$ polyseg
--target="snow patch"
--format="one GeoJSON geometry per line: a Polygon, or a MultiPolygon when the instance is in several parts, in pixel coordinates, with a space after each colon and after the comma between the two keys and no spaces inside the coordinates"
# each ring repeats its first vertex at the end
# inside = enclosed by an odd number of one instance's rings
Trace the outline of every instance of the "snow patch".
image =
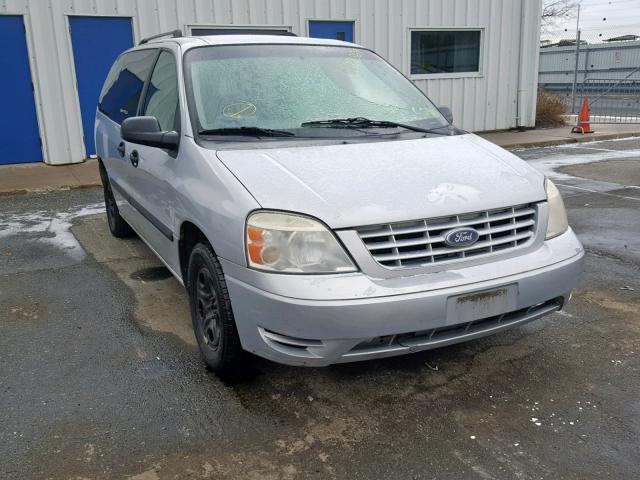
{"type": "MultiPolygon", "coordinates": [[[[637,157],[640,156],[640,149],[624,150],[620,151],[608,150],[600,150],[592,154],[557,156],[529,159],[526,161],[550,178],[564,180],[575,178],[574,176],[556,171],[563,166],[585,164],[613,159],[622,160],[637,161],[637,157]]],[[[584,143],[580,146],[584,149],[584,143]]]]}
{"type": "Polygon", "coordinates": [[[0,238],[27,233],[36,235],[33,241],[44,242],[64,251],[75,259],[82,259],[85,255],[84,251],[70,230],[73,220],[85,216],[105,213],[104,203],[96,203],[63,212],[38,211],[27,213],[7,213],[0,216],[0,238]]]}

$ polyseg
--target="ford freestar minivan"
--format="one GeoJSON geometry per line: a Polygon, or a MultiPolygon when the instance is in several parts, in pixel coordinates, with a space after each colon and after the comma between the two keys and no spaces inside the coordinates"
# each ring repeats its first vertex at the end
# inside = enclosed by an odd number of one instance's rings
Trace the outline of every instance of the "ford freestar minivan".
{"type": "Polygon", "coordinates": [[[277,36],[231,35],[150,40],[122,54],[113,65],[100,96],[94,131],[110,230],[117,238],[137,233],[185,287],[189,296],[193,326],[204,362],[217,372],[230,372],[243,365],[245,351],[285,364],[319,366],[410,353],[472,339],[532,321],[562,308],[576,285],[583,264],[583,248],[568,225],[563,202],[554,184],[514,155],[451,124],[449,109],[438,109],[413,83],[369,49],[341,41],[277,36]]]}

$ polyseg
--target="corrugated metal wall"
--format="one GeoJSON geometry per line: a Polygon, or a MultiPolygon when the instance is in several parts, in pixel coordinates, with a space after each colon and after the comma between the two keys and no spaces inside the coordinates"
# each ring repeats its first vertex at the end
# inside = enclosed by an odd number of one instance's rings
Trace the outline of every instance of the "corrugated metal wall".
{"type": "MultiPolygon", "coordinates": [[[[640,41],[626,41],[624,42],[616,42],[581,45],[579,53],[577,82],[582,83],[587,79],[621,79],[626,78],[640,66],[640,41]]],[[[559,90],[566,90],[572,85],[574,78],[576,46],[566,46],[564,47],[548,47],[540,50],[539,78],[539,84],[544,87],[559,90]]],[[[632,77],[636,79],[640,77],[640,73],[632,77]]]]}
{"type": "Polygon", "coordinates": [[[541,0],[0,0],[0,14],[24,14],[45,162],[56,164],[82,161],[85,155],[79,104],[77,97],[67,19],[68,15],[132,16],[136,39],[191,24],[244,25],[286,25],[299,35],[307,35],[307,19],[355,20],[355,42],[373,49],[386,58],[404,73],[408,75],[409,27],[483,27],[482,74],[457,78],[420,79],[415,81],[436,103],[451,106],[457,125],[473,131],[503,129],[521,125],[529,126],[534,124],[541,0]]]}

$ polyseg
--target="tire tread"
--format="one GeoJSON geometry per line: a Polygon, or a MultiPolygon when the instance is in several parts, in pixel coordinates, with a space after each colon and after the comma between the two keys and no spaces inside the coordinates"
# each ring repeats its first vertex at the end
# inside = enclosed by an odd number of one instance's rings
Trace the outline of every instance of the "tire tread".
{"type": "Polygon", "coordinates": [[[245,353],[241,345],[231,306],[231,302],[222,268],[212,247],[208,242],[201,242],[195,245],[190,255],[187,288],[190,298],[192,319],[195,327],[195,315],[192,288],[193,276],[191,272],[194,255],[202,255],[213,267],[213,274],[215,282],[217,298],[222,317],[222,350],[215,361],[209,359],[201,352],[203,359],[209,368],[219,374],[234,374],[240,371],[244,365],[245,353]]]}

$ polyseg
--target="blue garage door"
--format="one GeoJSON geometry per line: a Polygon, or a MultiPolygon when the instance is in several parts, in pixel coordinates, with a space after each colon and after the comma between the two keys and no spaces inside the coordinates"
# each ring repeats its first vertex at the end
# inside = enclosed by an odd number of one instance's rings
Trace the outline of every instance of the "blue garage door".
{"type": "Polygon", "coordinates": [[[353,22],[349,21],[317,21],[313,20],[309,22],[309,36],[317,38],[335,39],[344,41],[353,42],[353,22]]]}
{"type": "Polygon", "coordinates": [[[95,115],[100,91],[111,66],[120,53],[133,46],[133,38],[131,18],[70,16],[69,23],[78,92],[80,104],[85,146],[87,155],[95,155],[94,132],[95,115]]]}
{"type": "Polygon", "coordinates": [[[35,162],[42,161],[42,154],[28,56],[24,25],[22,16],[8,16],[0,15],[0,45],[3,45],[3,52],[0,57],[0,104],[4,112],[0,116],[0,164],[35,162]]]}

